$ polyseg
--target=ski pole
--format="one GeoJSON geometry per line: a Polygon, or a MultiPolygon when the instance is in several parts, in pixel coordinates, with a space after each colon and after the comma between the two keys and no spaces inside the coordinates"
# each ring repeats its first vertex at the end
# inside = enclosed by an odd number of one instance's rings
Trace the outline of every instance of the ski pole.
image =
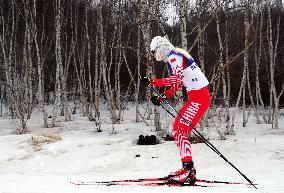
{"type": "MultiPolygon", "coordinates": [[[[200,139],[212,150],[218,155],[226,162],[231,166],[243,177],[255,188],[257,189],[257,188],[249,178],[245,175],[233,164],[218,150],[215,146],[211,143],[198,131],[197,130],[189,121],[185,118],[170,104],[168,100],[167,100],[153,87],[151,87],[152,90],[160,97],[161,97],[164,102],[176,112],[178,116],[179,116],[191,126],[194,132],[193,133],[200,139]]],[[[176,117],[171,113],[162,105],[162,106],[168,113],[174,117],[176,117]]]]}

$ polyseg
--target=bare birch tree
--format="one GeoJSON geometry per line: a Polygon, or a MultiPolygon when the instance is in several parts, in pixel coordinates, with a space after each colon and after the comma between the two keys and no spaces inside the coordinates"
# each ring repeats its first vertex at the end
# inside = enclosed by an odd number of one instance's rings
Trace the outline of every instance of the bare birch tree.
{"type": "MultiPolygon", "coordinates": [[[[229,93],[227,88],[229,87],[226,80],[226,69],[224,65],[227,61],[225,60],[229,59],[225,56],[227,47],[228,46],[226,40],[228,32],[227,31],[228,22],[226,18],[225,19],[225,29],[223,33],[221,32],[220,19],[222,17],[227,17],[225,10],[226,6],[224,7],[220,4],[218,4],[216,10],[216,27],[218,39],[219,51],[219,60],[218,58],[219,67],[217,67],[221,69],[220,81],[217,83],[222,84],[221,89],[222,87],[222,92],[223,102],[225,110],[226,132],[225,130],[226,134],[230,134],[232,131],[229,130],[230,117],[229,106],[229,93]]],[[[218,92],[217,89],[216,92],[218,92]]]]}
{"type": "MultiPolygon", "coordinates": [[[[178,1],[178,6],[179,23],[181,42],[181,48],[185,50],[188,50],[188,41],[187,32],[188,14],[189,10],[188,5],[189,2],[186,0],[180,0],[182,1],[178,1]]],[[[182,90],[175,92],[175,95],[178,100],[177,104],[176,105],[177,109],[179,109],[182,107],[183,103],[183,92],[182,90]]]]}
{"type": "MultiPolygon", "coordinates": [[[[198,0],[197,2],[196,0],[197,18],[197,30],[199,35],[198,38],[197,46],[198,50],[197,51],[200,68],[203,73],[206,74],[205,69],[205,34],[202,30],[205,24],[204,21],[205,17],[204,19],[203,13],[207,10],[204,9],[204,1],[202,0],[198,0]]],[[[200,124],[201,130],[204,130],[206,125],[207,127],[208,125],[208,123],[207,112],[204,117],[200,120],[200,124]]],[[[207,110],[210,111],[210,109],[207,110]]]]}
{"type": "MultiPolygon", "coordinates": [[[[87,3],[85,6],[85,33],[86,57],[87,63],[87,67],[88,83],[85,84],[88,85],[88,98],[89,98],[87,103],[86,103],[89,107],[88,114],[89,120],[94,121],[95,125],[96,131],[100,132],[101,130],[100,113],[100,70],[98,60],[97,61],[98,56],[97,51],[98,53],[98,47],[95,48],[95,55],[96,60],[94,61],[91,60],[91,55],[93,54],[92,50],[92,42],[97,42],[98,40],[97,41],[91,40],[90,26],[91,26],[90,22],[92,15],[90,15],[88,5],[87,3]],[[95,66],[95,71],[94,76],[92,72],[92,71],[94,64],[95,66]],[[94,113],[93,115],[93,111],[94,109],[94,113]]],[[[96,34],[94,38],[98,37],[96,34]]]]}
{"type": "MultiPolygon", "coordinates": [[[[33,34],[34,34],[33,38],[35,46],[36,52],[37,67],[38,83],[38,89],[37,94],[39,106],[43,114],[43,127],[46,128],[48,127],[47,114],[46,107],[45,109],[44,92],[44,64],[45,58],[43,55],[44,46],[46,42],[44,42],[44,38],[46,38],[45,30],[41,29],[41,33],[43,34],[39,34],[39,31],[37,22],[39,23],[41,22],[37,21],[41,19],[38,17],[38,13],[36,4],[36,0],[33,0],[32,11],[31,11],[33,27],[33,34]]],[[[42,27],[43,27],[45,23],[44,22],[44,17],[43,15],[42,22],[41,28],[42,27]]]]}
{"type": "Polygon", "coordinates": [[[137,64],[137,83],[134,82],[136,81],[133,81],[135,86],[135,101],[136,117],[136,122],[140,121],[139,120],[139,114],[141,117],[141,113],[139,111],[139,93],[140,85],[141,69],[141,32],[138,28],[137,41],[137,61],[138,59],[137,64]]]}
{"type": "MultiPolygon", "coordinates": [[[[5,15],[5,11],[3,6],[0,6],[1,10],[1,20],[0,27],[1,25],[0,41],[1,49],[4,65],[4,70],[6,81],[6,93],[7,101],[11,115],[14,119],[17,113],[17,110],[15,106],[15,98],[14,85],[12,71],[12,58],[14,50],[15,34],[15,29],[16,25],[15,23],[16,13],[14,1],[11,1],[9,13],[8,15],[5,15]]],[[[4,3],[2,0],[1,4],[3,5],[4,3]]]]}
{"type": "MultiPolygon", "coordinates": [[[[242,95],[242,102],[243,122],[243,127],[247,127],[246,126],[250,112],[250,110],[247,115],[246,112],[246,93],[247,87],[245,86],[248,86],[248,90],[250,95],[251,100],[251,104],[254,106],[253,100],[251,96],[250,86],[249,77],[249,54],[248,49],[244,49],[244,55],[243,62],[244,60],[242,79],[240,88],[235,108],[233,114],[232,118],[231,129],[233,129],[235,120],[235,116],[237,108],[240,102],[241,97],[242,95]]],[[[244,20],[244,24],[245,32],[244,39],[245,37],[244,48],[249,47],[249,35],[251,23],[251,1],[247,1],[249,2],[244,2],[244,15],[245,13],[244,20]]]]}
{"type": "Polygon", "coordinates": [[[55,0],[55,18],[56,38],[55,48],[56,62],[56,68],[55,87],[55,97],[53,113],[52,126],[55,127],[56,125],[57,120],[61,104],[60,101],[61,101],[62,93],[61,77],[63,76],[62,69],[62,48],[61,44],[62,28],[62,11],[61,0],[55,0]]]}
{"type": "Polygon", "coordinates": [[[283,94],[284,86],[282,86],[282,89],[278,95],[277,94],[275,83],[275,73],[276,59],[278,52],[279,35],[280,27],[280,20],[281,16],[279,15],[277,18],[275,34],[276,34],[274,39],[273,34],[273,27],[271,13],[271,8],[272,4],[271,0],[267,0],[266,2],[268,11],[267,30],[268,49],[269,57],[269,62],[270,82],[270,105],[269,109],[270,113],[269,118],[269,122],[272,124],[272,128],[278,129],[279,127],[278,119],[279,115],[279,101],[282,94],[283,94]]]}
{"type": "MultiPolygon", "coordinates": [[[[100,60],[99,54],[100,56],[99,47],[100,46],[96,46],[95,49],[95,66],[94,71],[95,69],[94,78],[94,100],[95,120],[94,120],[97,131],[101,131],[100,112],[100,108],[101,90],[101,82],[102,78],[101,67],[99,60],[100,60]]],[[[95,36],[95,41],[97,44],[100,40],[100,32],[98,27],[96,32],[97,32],[95,36]]]]}
{"type": "MultiPolygon", "coordinates": [[[[262,111],[264,111],[264,103],[262,98],[260,85],[259,70],[261,62],[262,55],[263,39],[263,12],[261,7],[259,11],[258,9],[256,13],[260,15],[257,17],[256,25],[258,30],[257,29],[258,37],[258,42],[255,43],[255,60],[256,72],[255,87],[256,105],[256,117],[259,117],[262,112],[264,122],[267,123],[268,119],[267,121],[266,114],[262,111]]],[[[257,118],[257,124],[260,124],[261,122],[259,118],[257,118]]]]}
{"type": "Polygon", "coordinates": [[[108,77],[110,83],[112,81],[110,80],[114,77],[114,88],[112,89],[114,94],[112,97],[114,98],[114,102],[115,108],[117,112],[117,118],[119,119],[119,123],[122,119],[122,111],[125,106],[125,102],[124,104],[122,100],[121,85],[121,77],[120,79],[121,74],[121,70],[123,59],[122,41],[123,15],[122,6],[122,2],[117,2],[118,5],[114,5],[113,9],[115,24],[115,32],[113,37],[113,41],[111,47],[111,63],[109,68],[108,77]],[[114,67],[114,75],[113,77],[111,70],[111,66],[113,65],[114,67]]]}
{"type": "MultiPolygon", "coordinates": [[[[146,73],[147,75],[152,77],[153,79],[154,75],[153,62],[152,62],[149,50],[149,46],[151,41],[151,26],[150,28],[151,21],[150,17],[154,15],[153,9],[154,10],[156,10],[157,5],[155,1],[153,7],[150,6],[150,4],[148,0],[139,0],[138,2],[138,6],[140,10],[139,13],[139,18],[140,28],[144,42],[146,57],[146,65],[147,65],[146,69],[146,73]]],[[[162,128],[161,126],[160,117],[160,107],[155,106],[154,109],[154,122],[156,130],[156,131],[160,132],[162,128]]],[[[148,99],[148,104],[147,108],[148,110],[147,119],[150,119],[150,116],[152,113],[150,101],[148,99]]],[[[150,96],[151,94],[150,90],[146,90],[146,96],[150,96]]],[[[155,21],[158,22],[160,21],[155,21]]]]}
{"type": "MultiPolygon", "coordinates": [[[[28,130],[27,122],[31,115],[33,106],[33,87],[32,72],[33,68],[32,63],[32,32],[31,17],[29,7],[31,5],[31,1],[22,1],[24,2],[17,4],[22,8],[17,11],[22,11],[23,16],[24,20],[23,36],[22,43],[22,49],[14,50],[13,53],[18,53],[12,57],[12,63],[15,68],[11,69],[12,73],[16,75],[13,77],[14,87],[13,92],[15,97],[14,98],[14,104],[16,109],[15,120],[16,124],[15,125],[14,132],[18,134],[22,134],[27,132],[28,130]]],[[[11,7],[14,9],[14,6],[11,7]]]]}
{"type": "MultiPolygon", "coordinates": [[[[134,72],[132,71],[130,66],[131,64],[128,60],[127,53],[128,49],[124,48],[123,51],[123,55],[125,64],[129,75],[131,79],[130,84],[129,82],[128,89],[130,90],[132,83],[134,87],[134,94],[135,114],[135,119],[136,123],[140,122],[140,117],[146,123],[143,116],[142,115],[139,110],[139,95],[141,80],[140,82],[141,73],[141,69],[142,57],[142,53],[141,53],[143,49],[141,49],[141,33],[142,35],[140,28],[138,24],[138,17],[135,17],[137,23],[136,27],[137,31],[137,50],[130,49],[129,51],[134,52],[134,53],[137,57],[137,63],[134,72]]],[[[131,37],[131,32],[128,39],[128,40],[126,44],[127,46],[129,44],[131,37]]]]}
{"type": "Polygon", "coordinates": [[[223,132],[219,131],[221,135],[227,134],[232,134],[235,132],[230,129],[230,120],[231,116],[230,109],[230,92],[231,86],[229,70],[228,64],[229,60],[229,45],[228,40],[230,27],[231,27],[229,19],[230,19],[229,12],[230,7],[229,5],[230,1],[220,1],[218,0],[213,3],[214,12],[216,23],[217,40],[218,52],[216,53],[217,57],[217,65],[213,68],[215,68],[215,72],[213,73],[213,77],[218,73],[218,78],[216,77],[214,81],[210,81],[213,89],[212,94],[212,105],[213,109],[210,109],[208,114],[212,114],[213,111],[220,111],[219,107],[214,108],[214,103],[216,102],[222,105],[221,109],[225,110],[220,112],[219,120],[221,124],[220,126],[225,128],[223,132]],[[219,96],[221,97],[219,100],[219,96]]]}
{"type": "Polygon", "coordinates": [[[111,117],[112,124],[117,123],[121,120],[120,119],[116,113],[116,107],[114,103],[113,91],[111,85],[109,77],[109,68],[107,59],[106,54],[107,56],[107,42],[105,36],[105,31],[103,21],[103,16],[102,3],[98,3],[98,18],[99,38],[100,42],[98,42],[100,45],[100,60],[102,75],[102,80],[103,88],[106,99],[108,103],[108,107],[111,117]]]}
{"type": "MultiPolygon", "coordinates": [[[[150,16],[150,10],[151,8],[147,5],[149,5],[148,0],[139,0],[137,3],[140,11],[138,15],[139,27],[142,33],[142,37],[143,37],[146,56],[146,66],[147,64],[146,71],[146,75],[151,76],[153,76],[153,70],[150,59],[151,57],[149,52],[148,45],[150,45],[151,39],[149,18],[150,16]]],[[[150,117],[152,113],[150,101],[148,99],[148,104],[147,109],[148,111],[147,115],[147,119],[150,119],[150,117]]],[[[146,92],[146,94],[147,96],[151,95],[149,88],[146,92]]],[[[159,110],[155,108],[155,112],[159,110]]]]}
{"type": "Polygon", "coordinates": [[[89,118],[93,118],[92,109],[93,111],[93,102],[94,98],[93,93],[93,85],[92,81],[91,64],[92,66],[91,57],[91,43],[89,25],[89,13],[87,3],[85,6],[85,29],[86,49],[86,53],[87,67],[88,83],[89,99],[88,106],[89,104],[89,118]]]}
{"type": "Polygon", "coordinates": [[[27,12],[27,4],[23,4],[19,3],[18,9],[22,9],[23,18],[25,19],[24,26],[24,33],[22,41],[22,47],[16,50],[16,36],[15,34],[17,26],[17,21],[19,18],[20,10],[16,10],[16,6],[14,0],[8,4],[9,10],[8,15],[4,15],[5,10],[1,8],[1,30],[0,42],[3,59],[4,63],[4,67],[5,73],[8,102],[10,110],[12,117],[16,119],[17,124],[15,124],[14,132],[18,134],[26,133],[28,130],[27,125],[27,121],[30,117],[32,109],[32,95],[31,72],[31,35],[29,23],[30,18],[27,12]]]}
{"type": "MultiPolygon", "coordinates": [[[[74,8],[73,7],[70,11],[71,32],[72,31],[70,39],[71,38],[72,39],[70,47],[72,48],[73,56],[73,62],[75,67],[75,71],[78,83],[79,106],[82,114],[90,118],[92,117],[91,111],[90,100],[88,100],[88,97],[90,93],[87,91],[87,85],[89,84],[87,80],[87,76],[90,72],[89,71],[90,61],[88,61],[89,59],[89,53],[85,53],[88,52],[88,45],[86,49],[85,45],[87,45],[91,42],[87,42],[88,34],[87,30],[84,34],[80,35],[79,32],[79,22],[80,14],[78,10],[79,6],[77,4],[73,4],[74,8]],[[87,61],[87,71],[85,65],[85,64],[87,61]],[[78,43],[80,42],[84,43],[82,44],[78,43]]],[[[86,31],[86,23],[87,21],[85,20],[84,25],[86,31]]],[[[85,13],[85,17],[84,19],[88,19],[86,17],[86,12],[85,13]]],[[[66,36],[67,38],[67,33],[66,36]]]]}

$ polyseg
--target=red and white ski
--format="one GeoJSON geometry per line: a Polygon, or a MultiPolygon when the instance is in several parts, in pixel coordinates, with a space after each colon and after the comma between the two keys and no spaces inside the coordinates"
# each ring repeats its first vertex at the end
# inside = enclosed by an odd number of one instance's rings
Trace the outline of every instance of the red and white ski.
{"type": "Polygon", "coordinates": [[[221,181],[215,180],[211,180],[197,179],[195,184],[194,185],[184,182],[186,183],[176,182],[172,182],[168,181],[168,177],[164,177],[162,178],[151,178],[131,179],[120,180],[102,181],[97,181],[83,182],[85,181],[77,182],[71,182],[71,184],[78,185],[99,185],[112,186],[116,185],[127,186],[131,185],[142,186],[191,186],[210,187],[211,187],[215,184],[222,184],[241,185],[252,185],[248,183],[239,182],[221,181]]]}

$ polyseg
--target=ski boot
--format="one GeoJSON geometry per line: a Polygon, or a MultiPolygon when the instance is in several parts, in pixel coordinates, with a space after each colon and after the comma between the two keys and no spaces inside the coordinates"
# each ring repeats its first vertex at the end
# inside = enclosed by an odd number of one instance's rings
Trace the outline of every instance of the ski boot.
{"type": "Polygon", "coordinates": [[[194,164],[191,160],[191,162],[183,162],[182,164],[182,168],[175,172],[171,173],[168,177],[168,182],[171,183],[186,183],[190,185],[194,185],[196,181],[196,169],[194,168],[194,164]]]}

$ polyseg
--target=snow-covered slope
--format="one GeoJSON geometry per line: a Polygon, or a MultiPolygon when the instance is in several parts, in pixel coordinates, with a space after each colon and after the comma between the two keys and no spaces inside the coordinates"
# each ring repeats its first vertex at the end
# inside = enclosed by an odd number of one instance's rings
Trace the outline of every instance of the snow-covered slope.
{"type": "MultiPolygon", "coordinates": [[[[135,144],[135,140],[141,134],[148,135],[153,134],[152,127],[148,127],[143,123],[135,123],[130,111],[125,119],[125,123],[118,125],[103,124],[103,132],[97,133],[92,124],[85,118],[78,115],[74,116],[74,121],[60,123],[61,127],[45,129],[40,127],[40,117],[34,115],[29,124],[32,133],[21,135],[11,135],[11,124],[8,117],[0,117],[0,193],[88,193],[98,192],[102,193],[131,192],[135,193],[178,192],[204,192],[208,193],[235,192],[249,193],[253,192],[284,193],[284,188],[282,184],[284,180],[284,123],[283,116],[280,120],[280,130],[272,130],[268,124],[255,125],[253,118],[245,129],[236,123],[236,135],[231,136],[226,140],[212,140],[211,142],[235,165],[254,182],[258,184],[258,191],[251,187],[236,185],[215,185],[218,187],[167,187],[117,186],[75,186],[69,182],[84,181],[126,179],[149,177],[161,177],[167,175],[180,167],[179,157],[176,145],[171,141],[152,146],[139,146],[135,144]],[[63,139],[55,142],[39,144],[31,143],[43,133],[59,134],[63,139]]],[[[204,179],[247,182],[237,172],[204,144],[193,144],[192,146],[198,177],[204,179]]]]}

